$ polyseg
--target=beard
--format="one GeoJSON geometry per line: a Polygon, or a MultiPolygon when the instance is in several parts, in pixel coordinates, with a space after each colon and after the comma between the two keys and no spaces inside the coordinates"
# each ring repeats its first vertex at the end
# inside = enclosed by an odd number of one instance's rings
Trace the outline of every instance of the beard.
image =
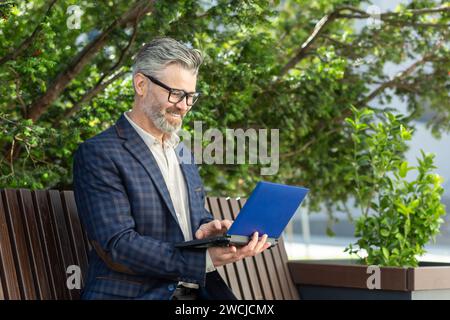
{"type": "Polygon", "coordinates": [[[146,104],[142,107],[144,112],[150,119],[152,121],[156,128],[167,134],[171,134],[180,130],[181,128],[183,116],[179,112],[176,108],[165,108],[159,104],[146,104]],[[171,124],[165,115],[169,112],[181,115],[180,121],[176,124],[171,124]]]}

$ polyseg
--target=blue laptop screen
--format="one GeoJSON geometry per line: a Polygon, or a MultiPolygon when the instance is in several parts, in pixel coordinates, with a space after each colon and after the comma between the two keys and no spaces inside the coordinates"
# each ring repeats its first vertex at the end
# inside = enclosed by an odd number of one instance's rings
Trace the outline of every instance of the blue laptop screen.
{"type": "Polygon", "coordinates": [[[261,181],[257,185],[228,231],[227,235],[232,235],[251,236],[256,230],[261,237],[265,233],[272,238],[278,238],[306,196],[309,190],[306,188],[261,181]]]}

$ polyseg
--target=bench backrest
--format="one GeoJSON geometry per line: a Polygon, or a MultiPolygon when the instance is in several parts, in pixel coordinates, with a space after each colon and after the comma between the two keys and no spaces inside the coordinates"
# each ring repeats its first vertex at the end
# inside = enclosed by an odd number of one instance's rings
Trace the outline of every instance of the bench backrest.
{"type": "MultiPolygon", "coordinates": [[[[11,189],[0,190],[0,299],[80,299],[80,290],[67,288],[67,280],[73,271],[67,272],[69,266],[74,265],[81,267],[82,274],[87,270],[90,245],[80,223],[72,191],[11,189]]],[[[298,294],[287,267],[287,255],[281,238],[279,245],[255,257],[250,257],[238,262],[218,268],[220,274],[238,298],[251,300],[256,299],[298,299],[298,294]]],[[[237,199],[208,197],[205,205],[215,218],[235,219],[246,199],[237,199]]]]}

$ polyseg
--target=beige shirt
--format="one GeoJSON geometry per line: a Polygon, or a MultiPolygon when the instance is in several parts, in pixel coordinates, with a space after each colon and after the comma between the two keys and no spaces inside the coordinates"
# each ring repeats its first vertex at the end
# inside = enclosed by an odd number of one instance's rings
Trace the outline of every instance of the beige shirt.
{"type": "MultiPolygon", "coordinates": [[[[171,198],[180,227],[184,236],[185,242],[193,239],[190,216],[188,192],[185,180],[175,150],[180,140],[175,133],[171,135],[170,139],[164,141],[164,146],[152,135],[143,129],[129,118],[126,111],[124,115],[129,122],[143,140],[150,150],[156,161],[164,179],[171,198]]],[[[214,271],[215,269],[208,251],[206,251],[206,272],[214,271]]],[[[181,282],[184,285],[190,287],[198,287],[197,284],[181,282]]]]}

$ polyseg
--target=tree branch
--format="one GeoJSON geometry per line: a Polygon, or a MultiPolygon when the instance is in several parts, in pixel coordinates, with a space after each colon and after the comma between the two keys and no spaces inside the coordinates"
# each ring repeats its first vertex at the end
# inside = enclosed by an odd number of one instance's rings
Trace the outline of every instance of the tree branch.
{"type": "MultiPolygon", "coordinates": [[[[406,13],[414,15],[432,14],[435,13],[450,12],[450,6],[446,5],[442,5],[434,8],[430,8],[416,9],[406,10],[402,12],[390,12],[380,13],[379,16],[381,20],[385,20],[386,18],[393,17],[397,17],[402,15],[406,13]]],[[[347,14],[339,13],[337,14],[338,18],[359,19],[365,19],[371,17],[372,15],[363,10],[353,7],[348,6],[340,7],[340,12],[345,11],[349,11],[357,14],[347,14]]]]}
{"type": "Polygon", "coordinates": [[[17,100],[18,100],[21,106],[22,110],[22,116],[25,117],[26,117],[27,108],[25,103],[20,92],[21,82],[20,75],[11,67],[9,67],[9,70],[14,74],[15,78],[15,88],[17,100]]]}
{"type": "MultiPolygon", "coordinates": [[[[72,116],[80,110],[83,105],[87,103],[91,100],[98,94],[101,92],[112,83],[129,72],[124,71],[121,71],[116,74],[108,80],[104,82],[99,82],[87,92],[83,95],[81,99],[71,108],[66,110],[63,117],[60,120],[71,117],[72,116]]],[[[59,122],[58,120],[56,126],[59,122]]]]}
{"type": "MultiPolygon", "coordinates": [[[[307,148],[318,140],[317,135],[316,135],[306,143],[301,146],[301,148],[296,149],[292,151],[286,153],[280,154],[280,158],[283,159],[289,158],[295,156],[301,155],[307,148]]],[[[332,134],[337,133],[340,129],[334,128],[336,129],[330,130],[331,131],[325,133],[326,136],[328,136],[332,134]]]]}
{"type": "Polygon", "coordinates": [[[8,61],[16,59],[16,58],[32,44],[34,40],[41,30],[42,28],[42,24],[46,17],[49,15],[52,8],[56,2],[58,0],[52,0],[44,16],[44,18],[36,27],[30,36],[23,41],[17,48],[13,49],[11,53],[1,58],[0,59],[0,65],[1,65],[8,61]]]}
{"type": "MultiPolygon", "coordinates": [[[[326,15],[317,23],[309,37],[301,45],[297,52],[281,69],[278,78],[282,77],[291,69],[300,62],[303,58],[307,56],[307,53],[313,43],[324,31],[327,26],[332,22],[340,18],[363,19],[371,17],[372,16],[363,10],[349,6],[344,6],[337,8],[331,13],[326,15]],[[358,14],[356,15],[352,15],[341,13],[345,11],[350,11],[358,14]]],[[[379,14],[381,20],[391,17],[398,17],[405,13],[416,15],[435,13],[448,12],[450,11],[450,6],[446,5],[437,7],[411,10],[407,10],[403,12],[387,12],[379,14]]],[[[420,23],[412,24],[413,25],[428,27],[445,27],[446,25],[420,23]]],[[[386,22],[393,23],[401,23],[401,21],[390,19],[386,22]]],[[[404,24],[408,24],[410,22],[403,22],[404,24]]]]}
{"type": "Polygon", "coordinates": [[[284,66],[281,70],[279,74],[279,78],[283,77],[288,71],[296,65],[299,61],[303,59],[313,43],[326,27],[328,25],[334,20],[335,20],[339,10],[337,10],[327,15],[326,15],[317,23],[312,32],[305,42],[303,42],[295,56],[290,59],[284,66]]]}
{"type": "MultiPolygon", "coordinates": [[[[420,59],[412,64],[396,76],[390,80],[382,84],[375,89],[367,96],[355,103],[355,107],[362,107],[384,91],[386,88],[393,87],[398,84],[402,83],[401,81],[413,73],[419,67],[427,62],[432,60],[436,53],[436,50],[443,46],[444,40],[439,40],[433,47],[433,48],[430,52],[426,54],[420,59]]],[[[316,140],[316,133],[325,130],[326,126],[326,122],[322,121],[315,127],[311,131],[313,136],[303,145],[307,147],[298,148],[304,151],[308,147],[312,145],[316,140]]],[[[338,116],[331,120],[332,124],[337,124],[343,121],[347,117],[351,115],[351,109],[346,109],[338,116]]],[[[297,154],[297,152],[293,152],[286,154],[282,155],[282,157],[289,157],[293,156],[297,154]]],[[[337,132],[336,128],[332,128],[327,132],[324,134],[327,135],[337,132]]]]}
{"type": "Polygon", "coordinates": [[[396,21],[390,20],[386,22],[391,25],[408,26],[410,26],[420,28],[437,28],[448,29],[450,28],[450,24],[427,23],[419,23],[403,21],[396,21]]]}
{"type": "Polygon", "coordinates": [[[132,46],[136,39],[138,27],[138,19],[136,19],[133,28],[133,32],[125,48],[122,50],[118,60],[108,71],[103,74],[97,82],[95,86],[88,91],[72,108],[66,110],[62,118],[57,121],[58,124],[62,119],[71,117],[80,110],[83,105],[91,100],[99,93],[102,91],[110,84],[127,73],[128,72],[123,71],[118,73],[104,83],[103,82],[104,79],[115,72],[122,66],[126,56],[129,51],[130,47],[132,46]]]}
{"type": "Polygon", "coordinates": [[[95,55],[105,44],[108,38],[115,28],[126,25],[131,21],[141,20],[142,16],[150,11],[155,0],[139,0],[124,14],[113,22],[110,26],[97,37],[82,50],[69,65],[66,69],[59,74],[45,93],[38,98],[29,106],[28,113],[28,118],[36,121],[58,97],[58,96],[67,86],[83,69],[95,56],[95,55]]]}
{"type": "Polygon", "coordinates": [[[415,62],[407,68],[388,81],[383,83],[375,89],[367,96],[356,103],[356,107],[360,107],[366,104],[372,100],[386,89],[395,86],[396,83],[398,83],[410,75],[419,67],[432,59],[436,53],[436,50],[443,46],[443,40],[439,40],[430,52],[425,55],[419,60],[415,62]]]}

